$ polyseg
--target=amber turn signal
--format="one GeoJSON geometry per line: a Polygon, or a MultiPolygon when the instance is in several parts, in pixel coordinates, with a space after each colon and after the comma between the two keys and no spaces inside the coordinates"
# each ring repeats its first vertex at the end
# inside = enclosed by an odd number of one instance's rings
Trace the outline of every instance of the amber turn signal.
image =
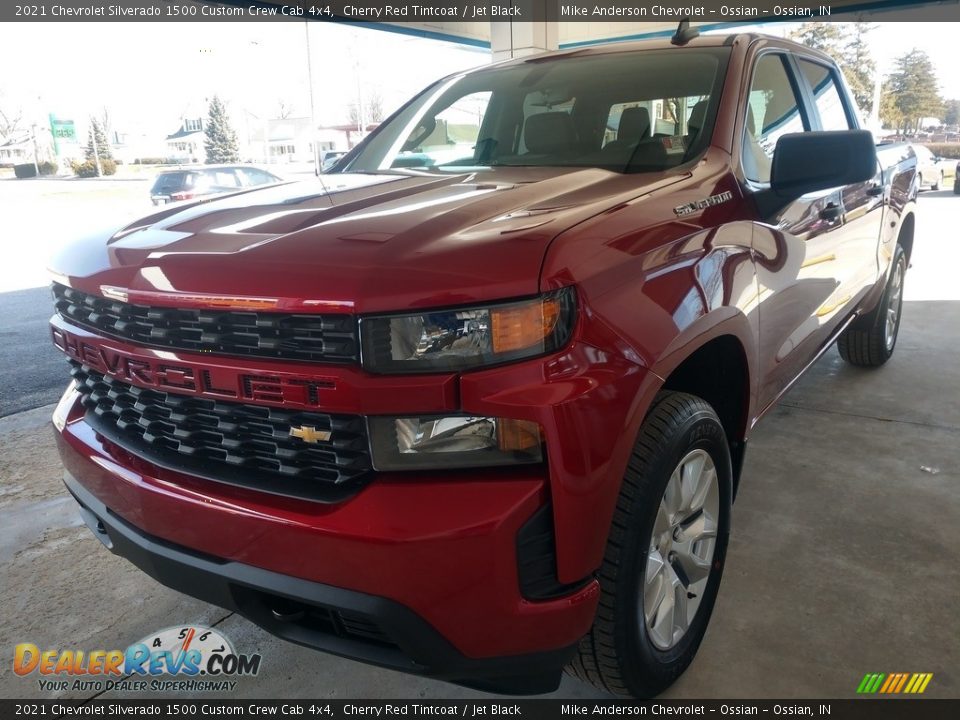
{"type": "Polygon", "coordinates": [[[541,434],[539,424],[528,421],[502,418],[498,420],[497,429],[498,448],[502,451],[521,451],[539,447],[541,443],[541,434]]]}
{"type": "Polygon", "coordinates": [[[525,304],[510,305],[491,310],[491,330],[493,351],[498,353],[515,351],[543,344],[553,331],[560,314],[560,301],[555,296],[525,304]]]}

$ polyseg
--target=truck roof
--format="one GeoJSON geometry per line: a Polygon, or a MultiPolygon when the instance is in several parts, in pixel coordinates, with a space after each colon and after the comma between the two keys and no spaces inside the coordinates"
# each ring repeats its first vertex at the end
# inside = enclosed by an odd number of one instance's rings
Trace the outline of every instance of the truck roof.
{"type": "Polygon", "coordinates": [[[833,62],[829,55],[786,38],[759,33],[736,33],[724,35],[719,34],[699,36],[681,46],[673,45],[669,36],[639,40],[625,41],[613,41],[580,47],[563,49],[520,58],[509,59],[477,70],[495,66],[500,67],[514,66],[565,57],[581,57],[604,54],[653,50],[673,50],[680,51],[685,48],[710,48],[735,45],[738,41],[747,46],[758,40],[764,40],[783,48],[819,57],[828,61],[833,62]]]}

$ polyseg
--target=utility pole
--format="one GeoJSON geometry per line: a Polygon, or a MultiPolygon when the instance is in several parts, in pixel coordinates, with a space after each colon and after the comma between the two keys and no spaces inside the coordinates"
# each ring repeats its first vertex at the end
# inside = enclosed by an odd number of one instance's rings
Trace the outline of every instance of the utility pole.
{"type": "Polygon", "coordinates": [[[362,140],[365,128],[364,117],[365,112],[361,78],[359,60],[357,60],[355,70],[357,83],[358,103],[358,131],[359,139],[362,140]]]}
{"type": "Polygon", "coordinates": [[[875,133],[879,133],[882,126],[880,118],[880,107],[882,99],[882,87],[884,78],[884,74],[879,66],[876,69],[874,86],[873,90],[871,107],[868,124],[869,129],[875,133]]]}
{"type": "Polygon", "coordinates": [[[310,102],[310,134],[313,159],[315,170],[315,175],[320,175],[319,150],[317,140],[317,131],[315,115],[315,106],[310,39],[310,25],[309,21],[305,21],[305,29],[307,60],[309,90],[310,102]]]}
{"type": "Polygon", "coordinates": [[[37,140],[37,125],[35,122],[31,127],[33,150],[33,161],[35,173],[35,177],[39,177],[38,151],[37,140]]]}

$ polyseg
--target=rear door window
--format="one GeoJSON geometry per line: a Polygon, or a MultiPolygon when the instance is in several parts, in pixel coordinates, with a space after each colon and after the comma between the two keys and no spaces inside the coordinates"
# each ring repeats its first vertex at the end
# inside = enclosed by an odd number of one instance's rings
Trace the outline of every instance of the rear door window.
{"type": "Polygon", "coordinates": [[[172,173],[164,173],[158,176],[155,181],[152,192],[157,193],[170,193],[179,191],[191,186],[189,182],[190,177],[190,173],[182,172],[174,172],[172,173]]]}
{"type": "Polygon", "coordinates": [[[218,188],[224,189],[237,188],[241,186],[240,180],[232,169],[223,169],[221,170],[209,170],[205,173],[210,180],[210,184],[218,188]]]}
{"type": "Polygon", "coordinates": [[[835,131],[852,129],[834,73],[829,67],[803,59],[798,59],[798,64],[813,94],[816,108],[822,130],[835,131]]]}

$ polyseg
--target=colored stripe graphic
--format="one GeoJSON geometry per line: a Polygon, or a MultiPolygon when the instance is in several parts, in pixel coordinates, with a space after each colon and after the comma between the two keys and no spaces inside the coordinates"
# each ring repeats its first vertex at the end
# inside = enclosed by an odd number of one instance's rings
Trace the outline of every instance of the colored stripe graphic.
{"type": "Polygon", "coordinates": [[[859,692],[866,694],[876,693],[885,677],[885,675],[881,673],[873,673],[866,675],[862,684],[863,690],[859,692]]]}
{"type": "Polygon", "coordinates": [[[890,694],[898,693],[897,687],[902,687],[902,683],[906,682],[907,678],[907,673],[893,673],[889,675],[888,680],[881,691],[890,694]]]}
{"type": "Polygon", "coordinates": [[[863,677],[856,690],[857,694],[896,694],[900,693],[909,694],[923,694],[933,677],[933,673],[867,673],[863,677]]]}

